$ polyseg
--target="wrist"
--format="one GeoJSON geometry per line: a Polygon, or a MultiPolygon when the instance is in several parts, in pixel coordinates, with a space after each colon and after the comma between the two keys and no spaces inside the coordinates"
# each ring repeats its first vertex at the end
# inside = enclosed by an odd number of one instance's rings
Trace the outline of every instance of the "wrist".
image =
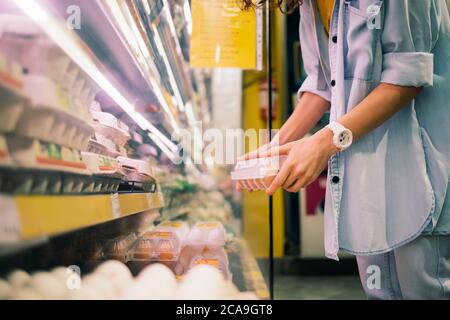
{"type": "Polygon", "coordinates": [[[317,140],[319,144],[323,149],[324,152],[330,157],[340,151],[338,147],[334,144],[333,140],[334,134],[332,130],[326,127],[324,127],[313,135],[317,140]]]}

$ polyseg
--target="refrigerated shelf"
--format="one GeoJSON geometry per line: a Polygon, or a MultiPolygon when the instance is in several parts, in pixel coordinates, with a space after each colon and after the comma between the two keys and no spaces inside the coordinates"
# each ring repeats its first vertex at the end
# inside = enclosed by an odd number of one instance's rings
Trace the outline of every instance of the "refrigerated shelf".
{"type": "Polygon", "coordinates": [[[258,298],[263,300],[270,299],[270,294],[260,268],[246,241],[243,239],[235,239],[235,246],[234,250],[228,250],[228,254],[230,266],[230,271],[233,275],[233,281],[240,291],[249,291],[254,293],[258,298]]]}
{"type": "Polygon", "coordinates": [[[0,196],[2,208],[0,223],[0,243],[9,243],[44,236],[50,236],[109,221],[134,214],[164,207],[164,200],[161,193],[130,193],[128,194],[86,195],[62,196],[12,196],[4,195],[0,196]]]}

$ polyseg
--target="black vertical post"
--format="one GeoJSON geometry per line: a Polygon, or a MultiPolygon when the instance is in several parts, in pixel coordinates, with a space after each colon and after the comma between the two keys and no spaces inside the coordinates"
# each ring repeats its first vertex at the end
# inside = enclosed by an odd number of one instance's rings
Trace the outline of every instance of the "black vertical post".
{"type": "MultiPolygon", "coordinates": [[[[271,18],[271,2],[270,0],[266,2],[266,35],[267,57],[267,66],[268,74],[267,72],[268,94],[268,118],[267,123],[269,134],[269,142],[272,138],[272,72],[272,53],[271,18]]],[[[273,236],[273,197],[269,195],[269,285],[270,297],[273,301],[274,297],[274,277],[273,236]]]]}

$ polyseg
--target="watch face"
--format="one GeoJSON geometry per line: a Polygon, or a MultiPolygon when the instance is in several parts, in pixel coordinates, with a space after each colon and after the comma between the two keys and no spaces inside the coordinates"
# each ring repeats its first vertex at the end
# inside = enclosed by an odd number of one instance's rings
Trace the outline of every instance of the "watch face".
{"type": "Polygon", "coordinates": [[[340,145],[344,147],[348,146],[351,142],[351,136],[348,132],[344,131],[345,132],[341,132],[339,136],[339,141],[340,145]]]}

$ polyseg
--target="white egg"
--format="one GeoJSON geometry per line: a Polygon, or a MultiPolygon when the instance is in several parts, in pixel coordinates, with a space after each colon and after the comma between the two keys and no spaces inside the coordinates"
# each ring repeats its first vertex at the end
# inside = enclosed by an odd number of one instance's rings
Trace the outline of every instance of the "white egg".
{"type": "Polygon", "coordinates": [[[104,275],[96,274],[91,274],[82,279],[82,289],[90,290],[97,296],[102,300],[115,299],[116,297],[115,289],[110,281],[104,275]]]}
{"type": "Polygon", "coordinates": [[[71,290],[67,297],[68,300],[100,300],[101,298],[99,294],[94,290],[90,290],[89,288],[83,288],[75,290],[71,290]]]}
{"type": "Polygon", "coordinates": [[[2,300],[7,299],[10,294],[11,294],[12,290],[12,286],[6,281],[2,279],[0,279],[0,300],[2,300]]]}
{"type": "Polygon", "coordinates": [[[66,285],[69,275],[67,272],[67,268],[62,266],[58,266],[60,267],[56,267],[51,270],[51,274],[55,276],[62,284],[66,285]]]}
{"type": "Polygon", "coordinates": [[[25,287],[21,287],[16,289],[15,289],[9,297],[10,300],[41,300],[44,298],[43,297],[39,295],[36,291],[30,288],[25,287]]]}
{"type": "Polygon", "coordinates": [[[19,288],[26,285],[29,281],[31,277],[28,273],[23,270],[18,269],[13,271],[7,276],[7,279],[13,288],[19,288]]]}
{"type": "Polygon", "coordinates": [[[163,300],[173,299],[176,292],[177,286],[177,282],[175,277],[173,273],[169,268],[162,264],[152,264],[144,269],[138,276],[136,280],[138,283],[146,288],[148,299],[163,300]]]}
{"type": "Polygon", "coordinates": [[[224,285],[225,281],[222,274],[218,269],[208,265],[199,265],[190,270],[180,285],[176,294],[176,298],[180,300],[190,299],[193,300],[214,300],[225,299],[228,295],[229,290],[224,285]]]}
{"type": "Polygon", "coordinates": [[[67,292],[67,287],[63,284],[52,274],[48,272],[37,272],[32,275],[30,280],[28,286],[36,291],[40,295],[45,299],[52,300],[63,299],[67,292]]]}
{"type": "Polygon", "coordinates": [[[106,277],[110,280],[116,291],[117,294],[126,287],[131,284],[133,279],[132,275],[130,271],[126,265],[116,260],[110,260],[101,264],[95,271],[95,273],[100,274],[106,277]]]}
{"type": "Polygon", "coordinates": [[[150,299],[146,285],[140,282],[134,281],[130,286],[124,289],[121,293],[119,297],[120,299],[129,300],[150,300],[150,299]]]}

